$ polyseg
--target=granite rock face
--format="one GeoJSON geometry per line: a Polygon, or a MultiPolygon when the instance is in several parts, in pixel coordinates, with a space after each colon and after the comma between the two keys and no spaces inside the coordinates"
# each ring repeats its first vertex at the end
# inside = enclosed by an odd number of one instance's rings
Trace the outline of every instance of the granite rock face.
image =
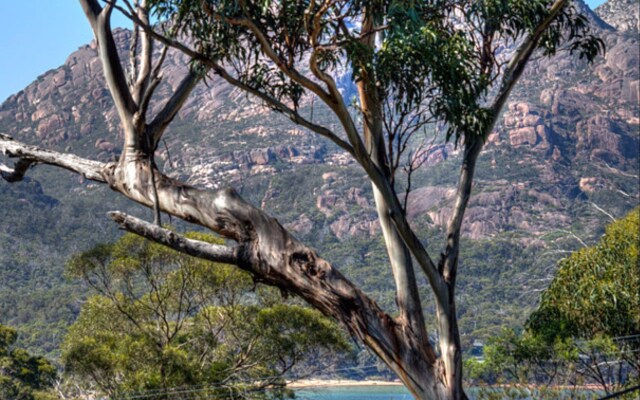
{"type": "MultiPolygon", "coordinates": [[[[466,218],[464,235],[476,239],[489,238],[507,232],[519,232],[522,237],[537,236],[548,230],[566,228],[576,218],[584,218],[583,224],[600,223],[595,215],[576,216],[574,202],[607,199],[621,212],[633,202],[614,198],[621,191],[637,202],[638,187],[621,181],[638,176],[639,117],[640,85],[637,0],[610,0],[589,16],[595,31],[606,42],[607,54],[590,65],[564,52],[550,59],[539,59],[530,64],[513,93],[481,159],[474,193],[466,218]]],[[[242,186],[247,179],[270,181],[268,190],[255,194],[262,206],[286,213],[284,223],[299,234],[312,236],[320,230],[339,239],[377,234],[378,228],[370,189],[345,178],[348,171],[357,170],[349,156],[328,143],[287,120],[215,77],[198,86],[177,117],[157,153],[167,173],[203,187],[242,186]],[[270,185],[278,175],[309,171],[310,165],[320,171],[317,185],[303,192],[310,209],[294,216],[286,214],[287,208],[279,203],[291,188],[270,185]]],[[[114,160],[121,150],[120,126],[102,76],[102,68],[93,42],[71,54],[63,65],[40,76],[28,87],[7,99],[0,107],[0,130],[22,140],[105,160],[114,160]]],[[[406,202],[408,216],[436,229],[446,225],[455,191],[454,174],[460,151],[453,144],[427,140],[425,145],[416,151],[415,159],[424,166],[416,175],[406,202]]],[[[187,61],[183,55],[169,51],[165,64],[164,78],[158,90],[162,98],[151,106],[155,110],[167,98],[185,73],[187,61]]],[[[115,34],[119,50],[126,61],[130,32],[119,28],[115,34]]],[[[310,114],[309,105],[303,99],[301,107],[310,114]]],[[[346,71],[343,85],[351,84],[346,71]]],[[[577,6],[590,13],[582,2],[577,6]]],[[[317,118],[325,118],[316,110],[317,118]]]]}
{"type": "Polygon", "coordinates": [[[637,0],[611,0],[604,3],[595,9],[596,14],[609,25],[622,32],[638,33],[640,29],[640,20],[639,16],[640,12],[640,5],[637,0]]]}

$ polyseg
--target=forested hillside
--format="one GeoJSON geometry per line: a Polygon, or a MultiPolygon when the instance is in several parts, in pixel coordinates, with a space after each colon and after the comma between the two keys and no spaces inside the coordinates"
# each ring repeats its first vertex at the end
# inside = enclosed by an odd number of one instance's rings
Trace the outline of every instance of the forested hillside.
{"type": "MultiPolygon", "coordinates": [[[[591,66],[563,51],[551,59],[532,62],[517,87],[478,164],[476,185],[467,215],[458,294],[461,333],[466,344],[495,334],[502,326],[517,326],[536,307],[539,293],[552,280],[558,258],[585,243],[594,243],[612,217],[619,218],[638,203],[640,60],[637,27],[637,3],[611,0],[589,17],[597,34],[603,38],[608,51],[591,66]]],[[[268,211],[306,242],[310,243],[387,309],[394,308],[393,281],[386,266],[384,246],[374,235],[378,229],[370,188],[361,171],[337,147],[292,124],[214,77],[195,89],[160,148],[159,160],[165,173],[204,187],[216,187],[228,181],[248,200],[268,211]]],[[[75,320],[86,295],[81,285],[64,278],[65,263],[71,255],[120,236],[116,226],[105,217],[106,211],[120,209],[150,220],[152,214],[110,191],[66,173],[39,166],[23,182],[0,185],[0,324],[18,327],[20,344],[38,352],[55,354],[67,326],[75,320]]],[[[46,73],[0,105],[0,131],[21,140],[107,161],[120,154],[118,120],[103,79],[94,43],[87,45],[70,55],[64,65],[46,73]]],[[[460,153],[452,143],[446,144],[440,132],[425,131],[420,154],[426,167],[414,174],[407,201],[409,213],[428,237],[442,228],[449,217],[460,153]]],[[[167,59],[170,70],[160,90],[168,93],[185,67],[185,57],[170,52],[167,59]]],[[[315,120],[327,119],[326,109],[310,103],[301,104],[304,114],[315,120]]],[[[131,33],[122,29],[116,34],[122,54],[127,52],[131,33]]],[[[340,82],[345,93],[354,90],[348,70],[340,82]]],[[[438,255],[440,242],[427,241],[431,251],[438,255]]]]}

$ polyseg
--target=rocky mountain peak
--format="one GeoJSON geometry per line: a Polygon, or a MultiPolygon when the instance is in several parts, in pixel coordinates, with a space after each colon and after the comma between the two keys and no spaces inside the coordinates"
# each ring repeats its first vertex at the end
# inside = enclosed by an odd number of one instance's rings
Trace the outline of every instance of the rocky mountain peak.
{"type": "MultiPolygon", "coordinates": [[[[603,201],[625,210],[637,194],[636,178],[638,167],[638,110],[640,81],[638,39],[623,30],[637,25],[637,0],[612,0],[592,12],[582,0],[574,0],[574,8],[587,16],[595,34],[604,40],[608,52],[591,65],[566,52],[533,61],[523,75],[489,141],[476,192],[469,209],[464,235],[474,239],[487,239],[511,230],[525,240],[555,229],[567,229],[571,223],[575,198],[603,201]],[[621,176],[633,183],[621,184],[621,176]]],[[[202,187],[218,187],[224,185],[251,186],[253,199],[272,212],[299,235],[312,237],[328,235],[344,241],[353,236],[370,236],[376,233],[376,215],[368,192],[345,177],[357,169],[347,154],[263,108],[259,103],[237,91],[219,79],[213,79],[197,87],[179,114],[157,155],[167,173],[202,187]],[[299,176],[303,191],[293,194],[289,180],[277,178],[282,175],[299,176]],[[322,170],[322,179],[312,180],[308,177],[322,170]]],[[[121,129],[103,78],[94,42],[71,53],[64,65],[40,76],[30,85],[0,105],[0,130],[20,139],[106,161],[118,158],[121,129]]],[[[421,151],[426,166],[436,169],[440,178],[418,177],[407,202],[409,215],[436,229],[445,226],[450,216],[446,211],[454,193],[447,160],[457,158],[453,145],[435,142],[421,151]]],[[[172,93],[186,71],[187,57],[170,50],[165,61],[164,80],[158,88],[159,102],[150,104],[152,110],[172,93]]],[[[119,29],[114,32],[118,49],[127,63],[130,31],[119,29]]],[[[341,88],[348,92],[351,82],[347,70],[340,72],[341,88]]],[[[322,108],[315,110],[316,118],[325,118],[322,108]]],[[[584,214],[596,226],[599,218],[584,214]]],[[[304,113],[313,113],[303,100],[304,113]]]]}
{"type": "Polygon", "coordinates": [[[594,10],[597,15],[608,24],[620,31],[627,32],[633,32],[638,33],[640,30],[640,3],[636,0],[609,0],[594,10]]]}

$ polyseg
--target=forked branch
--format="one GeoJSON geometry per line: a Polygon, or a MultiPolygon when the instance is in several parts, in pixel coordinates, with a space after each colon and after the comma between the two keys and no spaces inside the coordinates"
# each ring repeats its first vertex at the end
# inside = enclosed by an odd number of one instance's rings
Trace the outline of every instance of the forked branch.
{"type": "Polygon", "coordinates": [[[446,249],[441,263],[445,279],[449,282],[454,283],[457,272],[460,236],[465,212],[470,198],[474,173],[477,159],[488,137],[495,125],[502,109],[511,91],[521,76],[529,60],[536,49],[542,36],[556,18],[568,4],[569,0],[556,0],[551,7],[548,14],[540,23],[524,40],[519,46],[503,74],[503,78],[499,87],[495,98],[490,108],[491,117],[484,128],[483,132],[478,132],[476,136],[466,138],[465,149],[463,159],[463,163],[460,174],[456,199],[451,218],[448,224],[446,249]]]}
{"type": "Polygon", "coordinates": [[[136,110],[136,105],[133,98],[130,93],[127,81],[111,30],[110,22],[111,14],[113,10],[113,4],[107,4],[104,8],[100,6],[97,0],[79,0],[93,31],[98,47],[106,81],[113,98],[118,113],[123,124],[132,123],[132,118],[136,110]]]}
{"type": "MultiPolygon", "coordinates": [[[[278,221],[244,201],[235,191],[228,189],[212,192],[197,189],[169,178],[156,171],[158,182],[158,194],[162,211],[208,228],[227,238],[239,242],[237,247],[211,247],[187,240],[158,226],[117,213],[110,214],[114,219],[130,230],[186,253],[232,263],[251,273],[256,280],[296,294],[325,314],[343,323],[351,333],[372,349],[400,376],[433,376],[432,369],[437,357],[429,343],[418,338],[409,330],[398,324],[373,301],[314,251],[300,242],[282,227],[278,221]],[[415,360],[411,364],[405,360],[415,360]]],[[[148,185],[149,164],[143,161],[120,164],[105,164],[80,158],[72,155],[41,149],[1,136],[0,141],[0,152],[25,160],[61,167],[81,174],[96,181],[108,183],[112,189],[141,204],[151,208],[154,204],[148,185]]],[[[409,384],[409,388],[415,395],[431,392],[435,386],[435,382],[430,387],[409,384]]]]}

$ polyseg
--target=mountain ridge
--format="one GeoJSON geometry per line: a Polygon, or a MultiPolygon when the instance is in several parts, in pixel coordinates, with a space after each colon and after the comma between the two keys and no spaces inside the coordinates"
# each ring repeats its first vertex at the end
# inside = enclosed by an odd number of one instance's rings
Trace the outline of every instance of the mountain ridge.
{"type": "Polygon", "coordinates": [[[595,8],[594,12],[605,22],[619,31],[633,33],[637,34],[640,29],[640,5],[637,1],[631,0],[609,0],[595,8]]]}
{"type": "MultiPolygon", "coordinates": [[[[615,27],[629,1],[609,0],[615,7],[601,8],[607,27],[596,21],[594,27],[607,45],[607,54],[591,65],[565,53],[532,62],[518,84],[479,162],[476,184],[466,217],[464,235],[472,246],[461,268],[496,279],[516,276],[513,285],[503,290],[490,287],[490,282],[460,277],[462,334],[481,335],[470,324],[479,320],[472,306],[491,297],[490,290],[498,291],[499,302],[485,305],[489,310],[504,309],[515,297],[517,308],[506,312],[505,320],[520,322],[556,264],[539,254],[576,248],[575,235],[588,243],[599,236],[608,220],[602,211],[620,217],[638,202],[639,90],[640,75],[637,37],[615,27]],[[527,257],[542,257],[527,270],[516,270],[515,264],[527,262],[508,247],[522,248],[527,257]],[[496,243],[494,262],[481,254],[480,250],[496,243]],[[523,298],[518,293],[524,286],[530,293],[523,298]]],[[[229,182],[253,203],[267,210],[300,237],[324,252],[332,253],[342,271],[371,291],[380,303],[393,309],[393,296],[388,297],[389,286],[370,278],[384,279],[384,253],[374,238],[379,229],[368,183],[361,180],[363,174],[343,152],[219,81],[214,79],[196,89],[174,122],[158,152],[159,163],[167,174],[210,189],[229,182]]],[[[118,233],[103,213],[118,206],[149,218],[149,211],[130,204],[104,188],[65,173],[37,167],[26,182],[14,185],[0,184],[0,199],[4,204],[0,220],[0,231],[15,239],[0,242],[5,254],[0,256],[0,287],[18,284],[17,297],[9,293],[0,294],[0,299],[11,305],[22,295],[52,289],[67,256],[98,241],[113,239],[118,233]],[[30,214],[38,226],[20,221],[30,214]]],[[[0,105],[0,130],[21,140],[106,161],[117,158],[120,142],[118,119],[105,86],[94,44],[87,44],[70,55],[63,66],[41,75],[35,82],[0,105]]],[[[408,212],[430,243],[432,232],[443,228],[450,214],[447,206],[453,196],[458,152],[452,144],[434,142],[422,154],[429,173],[418,173],[408,199],[408,212]]],[[[168,94],[185,70],[186,57],[170,51],[161,93],[168,94]]],[[[325,110],[303,102],[301,111],[332,125],[325,110]]],[[[114,31],[120,52],[126,57],[130,32],[120,29],[114,31]]],[[[18,322],[23,318],[7,308],[1,312],[0,323],[18,322]]],[[[494,329],[500,324],[490,320],[480,325],[494,329]]]]}

